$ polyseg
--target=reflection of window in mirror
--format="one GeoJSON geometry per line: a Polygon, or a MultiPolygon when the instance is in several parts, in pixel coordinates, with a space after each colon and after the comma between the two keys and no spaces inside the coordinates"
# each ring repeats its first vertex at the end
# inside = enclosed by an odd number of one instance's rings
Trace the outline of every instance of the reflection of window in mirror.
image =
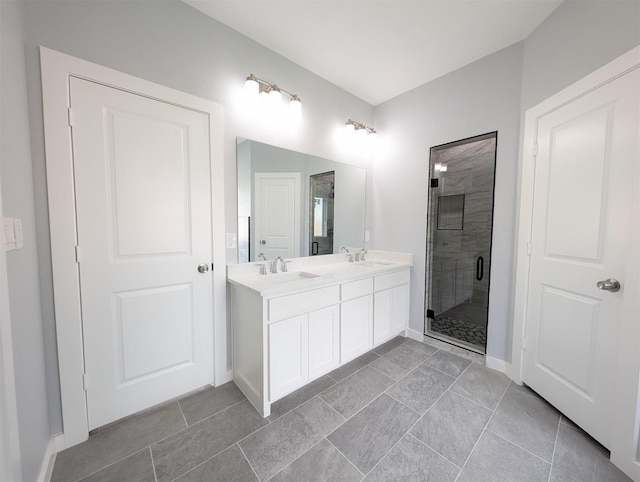
{"type": "Polygon", "coordinates": [[[313,236],[327,236],[327,225],[326,212],[324,208],[324,199],[316,197],[314,199],[314,215],[313,236]]]}

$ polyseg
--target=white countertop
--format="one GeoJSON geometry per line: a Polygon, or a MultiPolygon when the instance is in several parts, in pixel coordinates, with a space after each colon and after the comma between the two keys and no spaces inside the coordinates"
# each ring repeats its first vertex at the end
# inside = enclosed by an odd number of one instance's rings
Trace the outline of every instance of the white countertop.
{"type": "Polygon", "coordinates": [[[227,265],[227,279],[229,283],[252,291],[262,296],[269,297],[298,292],[353,280],[375,276],[408,268],[413,265],[413,255],[408,253],[401,253],[370,250],[362,262],[349,262],[346,253],[287,259],[287,272],[274,274],[269,271],[271,260],[258,262],[231,265],[227,265]],[[260,275],[260,267],[263,263],[267,269],[268,274],[260,275]]]}

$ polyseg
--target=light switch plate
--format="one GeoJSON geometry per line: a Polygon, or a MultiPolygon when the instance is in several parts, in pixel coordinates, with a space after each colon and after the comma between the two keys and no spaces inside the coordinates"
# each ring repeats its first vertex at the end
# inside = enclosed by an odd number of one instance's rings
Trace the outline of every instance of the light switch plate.
{"type": "Polygon", "coordinates": [[[236,233],[226,233],[226,248],[228,249],[232,249],[236,248],[237,242],[237,240],[236,233]]]}
{"type": "Polygon", "coordinates": [[[14,219],[10,217],[5,217],[3,221],[3,225],[4,227],[3,231],[4,241],[4,245],[5,251],[8,251],[16,249],[16,241],[14,227],[14,219]]]}
{"type": "Polygon", "coordinates": [[[13,218],[13,227],[16,245],[16,249],[21,249],[24,243],[23,230],[22,220],[19,218],[13,218]]]}

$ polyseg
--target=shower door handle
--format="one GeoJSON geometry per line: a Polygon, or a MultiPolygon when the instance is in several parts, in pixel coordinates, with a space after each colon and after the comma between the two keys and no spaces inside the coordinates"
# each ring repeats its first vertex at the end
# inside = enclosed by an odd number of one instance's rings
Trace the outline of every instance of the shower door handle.
{"type": "Polygon", "coordinates": [[[482,256],[477,257],[476,266],[476,280],[480,282],[483,278],[484,265],[484,261],[482,256]]]}

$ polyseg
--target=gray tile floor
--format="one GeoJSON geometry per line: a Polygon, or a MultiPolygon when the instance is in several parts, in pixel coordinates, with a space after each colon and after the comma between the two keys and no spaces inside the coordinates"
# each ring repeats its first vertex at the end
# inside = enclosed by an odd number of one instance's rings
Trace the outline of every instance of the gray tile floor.
{"type": "Polygon", "coordinates": [[[483,366],[482,357],[433,340],[423,343],[398,337],[273,404],[271,417],[263,420],[233,383],[208,389],[95,434],[87,442],[58,453],[52,476],[52,481],[257,481],[395,481],[399,480],[466,481],[617,481],[630,480],[608,461],[607,452],[530,389],[513,384],[506,376],[483,366]]]}

